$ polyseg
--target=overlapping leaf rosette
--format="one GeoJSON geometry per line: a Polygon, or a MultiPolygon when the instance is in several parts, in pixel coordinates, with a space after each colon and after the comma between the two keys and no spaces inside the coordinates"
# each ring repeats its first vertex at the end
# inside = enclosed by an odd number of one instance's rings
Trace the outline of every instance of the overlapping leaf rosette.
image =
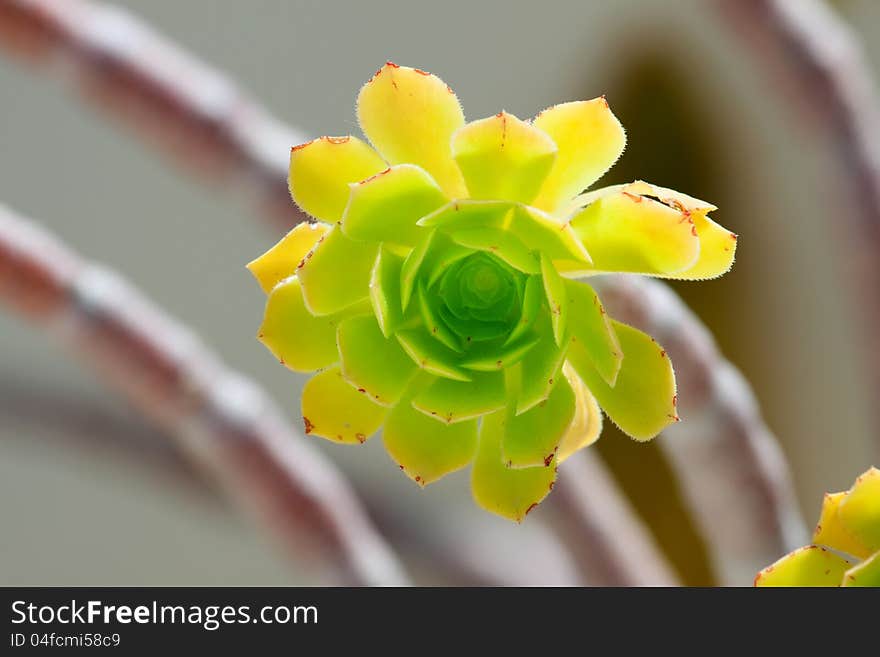
{"type": "Polygon", "coordinates": [[[755,586],[806,586],[880,587],[880,470],[873,467],[859,477],[848,491],[825,494],[819,521],[814,531],[811,544],[793,551],[759,573],[755,579],[755,586]]]}
{"type": "Polygon", "coordinates": [[[292,149],[289,184],[294,201],[317,222],[300,225],[249,267],[269,296],[259,338],[282,363],[297,371],[319,370],[305,385],[301,407],[307,432],[343,443],[362,443],[380,429],[389,455],[407,475],[423,486],[473,462],[471,487],[478,505],[518,521],[551,491],[558,464],[599,437],[602,423],[600,408],[635,440],[648,440],[677,418],[674,373],[664,350],[645,333],[609,318],[592,288],[578,279],[606,272],[626,272],[680,279],[705,279],[725,273],[733,262],[736,237],[707,218],[712,205],[641,181],[582,194],[621,156],[626,134],[603,98],[552,106],[529,123],[505,112],[467,124],[456,96],[440,79],[423,71],[387,63],[361,90],[357,104],[358,122],[372,146],[354,136],[323,137],[292,149]]]}

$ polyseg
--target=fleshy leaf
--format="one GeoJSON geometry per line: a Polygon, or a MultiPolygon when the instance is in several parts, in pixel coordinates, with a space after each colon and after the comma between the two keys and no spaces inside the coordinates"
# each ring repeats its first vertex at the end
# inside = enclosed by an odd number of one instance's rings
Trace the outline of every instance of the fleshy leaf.
{"type": "Polygon", "coordinates": [[[404,394],[408,384],[418,370],[394,337],[386,338],[382,333],[374,316],[366,315],[345,320],[338,327],[337,340],[343,375],[350,384],[379,404],[389,406],[396,404],[404,394]]]}
{"type": "Polygon", "coordinates": [[[276,244],[262,255],[249,263],[247,267],[252,274],[256,278],[264,292],[268,295],[277,284],[295,273],[299,264],[306,255],[325,234],[330,228],[328,224],[304,222],[298,225],[276,244]]]}
{"type": "Polygon", "coordinates": [[[428,252],[434,248],[439,237],[436,231],[430,232],[426,231],[420,238],[418,242],[406,257],[402,265],[400,276],[400,294],[402,310],[406,312],[413,292],[415,290],[417,277],[428,252]]]}
{"type": "Polygon", "coordinates": [[[505,406],[506,396],[503,372],[491,372],[489,373],[474,373],[470,382],[451,381],[440,377],[413,399],[413,406],[418,410],[443,422],[453,423],[471,419],[493,412],[505,406]]]}
{"type": "Polygon", "coordinates": [[[488,252],[496,256],[511,266],[524,273],[535,274],[540,272],[540,264],[538,259],[530,249],[524,245],[521,240],[499,228],[488,227],[464,227],[450,231],[450,236],[455,243],[470,248],[488,252]]]}
{"type": "Polygon", "coordinates": [[[880,552],[876,552],[872,557],[853,567],[845,573],[843,580],[843,587],[876,587],[880,588],[880,552]]]}
{"type": "Polygon", "coordinates": [[[573,197],[596,182],[614,163],[623,152],[626,142],[624,129],[609,108],[606,98],[602,97],[587,101],[570,102],[551,107],[539,114],[533,122],[534,126],[547,133],[557,145],[558,153],[556,160],[533,205],[550,212],[555,212],[573,197]]]}
{"type": "Polygon", "coordinates": [[[560,464],[577,451],[590,445],[599,438],[602,428],[602,414],[597,402],[586,386],[571,366],[567,363],[563,368],[563,372],[573,390],[575,397],[575,415],[559,444],[557,454],[557,459],[560,464]]]}
{"type": "Polygon", "coordinates": [[[434,309],[429,301],[428,294],[425,289],[424,285],[420,283],[417,289],[418,304],[425,330],[447,347],[456,352],[462,352],[460,341],[441,318],[435,313],[434,309]]]}
{"type": "Polygon", "coordinates": [[[792,586],[825,587],[840,586],[845,572],[850,568],[851,564],[840,556],[822,547],[811,545],[793,551],[759,573],[754,580],[755,586],[792,586]]]}
{"type": "Polygon", "coordinates": [[[541,309],[544,296],[543,282],[540,276],[530,276],[526,282],[523,293],[523,298],[520,317],[516,325],[509,334],[505,344],[511,344],[518,340],[533,324],[541,309]]]}
{"type": "Polygon", "coordinates": [[[396,65],[388,61],[362,88],[357,99],[357,116],[362,130],[376,149],[392,164],[413,163],[427,170],[451,198],[466,196],[466,188],[460,172],[452,157],[451,140],[453,133],[464,125],[464,116],[456,96],[444,82],[435,76],[420,70],[396,65]]]}
{"type": "Polygon", "coordinates": [[[558,347],[554,340],[550,323],[544,315],[536,324],[536,331],[541,338],[524,356],[520,365],[521,379],[519,383],[519,393],[517,398],[516,413],[521,414],[546,400],[561,376],[560,370],[566,357],[566,350],[558,347]]]}
{"type": "Polygon", "coordinates": [[[667,277],[682,280],[704,280],[718,277],[727,272],[733,264],[737,243],[737,236],[708,218],[707,213],[718,208],[714,205],[679,192],[640,181],[636,181],[628,185],[622,186],[628,192],[645,196],[652,196],[669,206],[689,214],[693,220],[700,242],[700,256],[690,268],[667,277]]]}
{"type": "Polygon", "coordinates": [[[378,252],[379,245],[356,242],[346,237],[336,224],[306,257],[297,272],[302,285],[306,306],[315,315],[331,314],[368,297],[371,274],[378,252]]]}
{"type": "Polygon", "coordinates": [[[518,340],[500,345],[494,342],[480,343],[473,345],[461,362],[462,367],[471,370],[487,372],[504,369],[519,362],[536,344],[539,340],[539,336],[535,332],[525,335],[518,340]]]}
{"type": "MultiPolygon", "coordinates": [[[[658,201],[623,191],[600,196],[572,218],[570,224],[593,257],[592,267],[580,269],[584,273],[621,272],[665,276],[683,272],[695,264],[700,254],[700,241],[692,218],[685,212],[670,207],[658,201]]],[[[562,271],[575,269],[567,266],[562,271]]]]}
{"type": "Polygon", "coordinates": [[[557,150],[555,143],[547,134],[514,116],[505,112],[501,112],[494,116],[472,122],[459,129],[452,137],[452,148],[453,156],[462,172],[471,198],[476,199],[501,199],[527,203],[534,198],[551,168],[555,159],[557,150]]]}
{"type": "Polygon", "coordinates": [[[575,338],[571,343],[568,353],[568,360],[595,397],[606,414],[626,433],[635,439],[642,441],[651,439],[670,423],[678,420],[675,407],[676,395],[675,378],[668,355],[650,336],[625,324],[611,320],[612,326],[618,338],[624,357],[615,385],[612,389],[598,373],[584,344],[575,338]]]}
{"type": "Polygon", "coordinates": [[[418,220],[446,203],[447,198],[437,184],[423,168],[410,164],[399,164],[361,182],[352,184],[349,201],[342,219],[342,231],[352,239],[362,241],[389,242],[411,245],[416,243],[424,229],[415,224],[418,220]]]}
{"type": "Polygon", "coordinates": [[[524,413],[516,415],[511,408],[506,419],[502,444],[503,459],[510,468],[527,468],[537,466],[549,466],[554,459],[559,444],[575,415],[575,395],[566,378],[560,374],[559,379],[554,385],[548,398],[524,413]]]}
{"type": "Polygon", "coordinates": [[[550,215],[530,206],[517,205],[510,216],[508,229],[532,249],[539,251],[554,261],[559,261],[573,267],[577,266],[588,267],[592,262],[589,247],[584,244],[568,222],[562,223],[550,215]]]}
{"type": "Polygon", "coordinates": [[[554,458],[546,468],[542,463],[539,467],[523,468],[508,468],[503,459],[501,445],[505,430],[507,411],[503,410],[484,417],[481,424],[479,444],[471,475],[472,494],[477,504],[485,510],[518,522],[545,498],[552,488],[556,477],[556,465],[554,458]]]}
{"type": "Polygon", "coordinates": [[[289,188],[294,201],[308,214],[329,223],[335,223],[341,218],[349,197],[349,184],[365,179],[387,168],[385,161],[367,144],[355,136],[341,137],[323,137],[293,148],[290,155],[289,188]]]}
{"type": "Polygon", "coordinates": [[[870,550],[860,541],[856,539],[849,528],[844,525],[838,513],[841,503],[847,496],[848,492],[826,494],[824,498],[820,518],[816,526],[813,536],[812,543],[818,545],[829,547],[844,553],[861,558],[865,558],[870,554],[870,550]]]}
{"type": "Polygon", "coordinates": [[[418,225],[426,227],[437,227],[442,226],[448,229],[482,227],[499,227],[503,225],[505,218],[513,206],[511,201],[476,200],[464,199],[451,202],[419,220],[418,225]]]}
{"type": "Polygon", "coordinates": [[[386,245],[382,245],[371,273],[369,289],[369,294],[373,310],[383,334],[387,337],[391,336],[403,320],[403,314],[400,289],[401,273],[404,258],[395,252],[386,245]]]}
{"type": "Polygon", "coordinates": [[[880,471],[876,468],[871,468],[859,476],[847,495],[841,502],[838,512],[839,519],[844,526],[861,544],[865,545],[869,553],[880,551],[880,471]]]}
{"type": "Polygon", "coordinates": [[[471,377],[468,373],[456,364],[460,356],[454,352],[420,328],[400,331],[395,335],[402,347],[416,365],[431,374],[459,381],[470,381],[471,377]]]}
{"type": "Polygon", "coordinates": [[[609,386],[614,387],[624,356],[617,337],[610,320],[594,290],[588,285],[579,281],[565,280],[565,286],[569,310],[569,318],[568,325],[570,334],[582,345],[599,374],[609,386]]]}
{"type": "Polygon", "coordinates": [[[408,402],[402,402],[389,413],[383,432],[383,442],[390,456],[410,478],[423,486],[465,466],[473,459],[477,444],[477,420],[470,420],[449,424],[437,421],[412,407],[408,402]]]}
{"type": "Polygon", "coordinates": [[[302,412],[306,433],[316,435],[342,443],[363,443],[380,428],[387,409],[374,403],[366,396],[360,393],[345,380],[338,366],[334,366],[315,375],[307,381],[302,394],[302,412]]]}
{"type": "Polygon", "coordinates": [[[550,258],[542,252],[541,257],[541,269],[544,288],[549,308],[554,337],[556,344],[561,346],[566,335],[566,327],[569,309],[567,295],[564,281],[555,268],[550,258]]]}
{"type": "MultiPolygon", "coordinates": [[[[315,317],[305,308],[300,281],[294,276],[280,283],[273,289],[268,298],[262,323],[257,337],[281,363],[295,371],[312,371],[335,363],[338,359],[336,336],[337,325],[345,315],[335,314],[315,317]]],[[[368,308],[362,308],[362,312],[368,312],[368,308]]]]}

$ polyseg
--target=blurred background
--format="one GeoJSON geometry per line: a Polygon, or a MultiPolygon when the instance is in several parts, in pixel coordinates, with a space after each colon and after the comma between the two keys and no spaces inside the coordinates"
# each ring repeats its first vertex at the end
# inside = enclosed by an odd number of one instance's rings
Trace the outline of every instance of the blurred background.
{"type": "MultiPolygon", "coordinates": [[[[358,133],[353,104],[358,88],[386,59],[435,72],[454,88],[471,120],[503,109],[525,118],[554,103],[604,95],[628,131],[628,149],[605,183],[644,179],[715,203],[715,219],[741,236],[733,272],[717,281],[673,285],[714,334],[721,350],[747,377],[790,465],[798,501],[808,524],[816,519],[824,491],[844,489],[877,458],[877,416],[858,297],[851,284],[845,214],[856,212],[840,184],[840,158],[820,118],[801,110],[798,88],[784,89],[730,15],[715,2],[678,0],[445,2],[365,2],[128,0],[116,2],[236,81],[306,136],[358,133]]],[[[14,316],[0,312],[0,585],[171,585],[314,584],[322,581],[306,564],[285,557],[252,525],[205,487],[162,467],[149,467],[110,440],[163,443],[156,431],[47,336],[14,316]]],[[[158,303],[196,330],[230,365],[261,382],[294,419],[303,378],[284,370],[254,338],[265,300],[243,266],[279,238],[241,198],[193,182],[113,121],[78,100],[65,86],[11,57],[0,58],[0,201],[41,223],[81,254],[119,270],[158,303]]],[[[507,545],[532,546],[554,564],[517,581],[530,584],[567,583],[570,557],[543,542],[541,508],[519,527],[474,508],[463,472],[422,490],[400,475],[376,439],[357,449],[314,441],[316,446],[397,522],[419,526],[431,541],[452,533],[503,560],[507,545]]],[[[608,428],[597,447],[684,582],[702,585],[717,581],[689,521],[669,466],[657,444],[639,445],[608,428]]],[[[880,70],[880,4],[871,0],[840,0],[832,6],[859,35],[873,70],[880,70]]],[[[417,582],[450,583],[417,549],[396,543],[417,582]]]]}

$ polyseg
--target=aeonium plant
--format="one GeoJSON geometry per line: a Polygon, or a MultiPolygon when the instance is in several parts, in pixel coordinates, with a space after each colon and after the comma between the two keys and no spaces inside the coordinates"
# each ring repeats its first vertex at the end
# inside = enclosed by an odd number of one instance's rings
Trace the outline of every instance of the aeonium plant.
{"type": "Polygon", "coordinates": [[[757,574],[753,584],[760,587],[781,586],[825,587],[880,587],[880,470],[872,467],[858,477],[849,491],[825,494],[819,520],[813,533],[811,544],[792,551],[757,574]]]}
{"type": "Polygon", "coordinates": [[[289,369],[316,372],[303,388],[302,413],[306,432],[342,443],[363,443],[381,429],[386,451],[405,474],[423,486],[470,464],[473,499],[486,510],[519,521],[552,490],[558,464],[599,437],[603,412],[635,440],[649,440],[677,418],[675,377],[665,350],[646,334],[609,317],[587,280],[598,273],[621,272],[675,279],[708,279],[725,273],[732,265],[737,237],[707,217],[714,205],[642,181],[583,193],[611,167],[625,148],[625,133],[604,98],[559,104],[526,122],[506,112],[467,123],[454,92],[435,75],[387,62],[361,90],[357,102],[357,118],[369,144],[355,136],[323,137],[291,149],[289,186],[294,201],[316,221],[301,224],[248,266],[269,297],[258,339],[289,369]]]}

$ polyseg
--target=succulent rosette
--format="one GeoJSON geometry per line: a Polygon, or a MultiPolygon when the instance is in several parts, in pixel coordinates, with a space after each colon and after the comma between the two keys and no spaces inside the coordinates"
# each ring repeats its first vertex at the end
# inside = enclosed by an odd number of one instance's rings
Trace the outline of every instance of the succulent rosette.
{"type": "Polygon", "coordinates": [[[755,579],[755,586],[806,586],[880,587],[880,470],[873,467],[858,477],[849,491],[825,494],[819,520],[814,531],[811,544],[793,551],[758,573],[755,579]]]}
{"type": "Polygon", "coordinates": [[[648,440],[677,418],[674,373],[664,350],[648,335],[608,317],[592,287],[578,279],[612,271],[679,279],[706,279],[725,273],[733,262],[736,237],[707,217],[713,205],[640,181],[581,194],[609,169],[625,148],[625,133],[604,98],[555,105],[528,122],[506,112],[468,123],[452,90],[433,74],[388,63],[361,89],[356,105],[359,123],[370,144],[354,136],[323,137],[291,149],[289,184],[293,200],[317,221],[299,225],[249,267],[269,297],[259,338],[282,363],[296,371],[318,371],[303,388],[302,409],[306,432],[342,443],[362,443],[381,429],[386,451],[407,475],[423,486],[472,463],[472,491],[479,506],[518,521],[551,491],[559,462],[597,439],[602,427],[600,408],[633,439],[648,440]]]}

